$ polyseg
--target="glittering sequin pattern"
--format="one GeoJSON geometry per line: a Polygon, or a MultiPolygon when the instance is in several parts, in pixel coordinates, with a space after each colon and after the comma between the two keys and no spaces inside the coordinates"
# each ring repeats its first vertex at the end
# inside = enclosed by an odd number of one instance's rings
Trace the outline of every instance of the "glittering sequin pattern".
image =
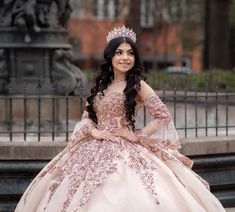
{"type": "Polygon", "coordinates": [[[170,114],[164,103],[163,103],[157,95],[152,95],[145,100],[145,105],[147,109],[154,119],[160,122],[164,122],[162,123],[167,126],[171,119],[170,114]]]}
{"type": "Polygon", "coordinates": [[[142,130],[136,131],[137,138],[138,136],[142,142],[143,145],[146,146],[154,152],[155,150],[155,152],[159,150],[159,148],[170,149],[177,149],[181,148],[181,147],[174,125],[171,124],[172,120],[169,112],[166,106],[157,95],[150,95],[145,101],[145,107],[146,107],[148,111],[154,119],[153,121],[152,121],[145,127],[142,130]],[[161,131],[162,135],[162,137],[157,139],[150,136],[156,132],[158,132],[161,131]]]}
{"type": "MultiPolygon", "coordinates": [[[[85,113],[80,123],[75,129],[68,142],[68,146],[42,170],[38,177],[41,178],[48,174],[54,177],[49,186],[49,194],[44,209],[46,210],[51,200],[58,189],[63,182],[67,181],[68,187],[66,191],[62,212],[71,211],[78,211],[80,207],[84,207],[91,197],[97,187],[101,186],[109,176],[117,170],[117,165],[118,161],[123,160],[123,151],[128,152],[128,157],[125,157],[125,164],[130,168],[134,170],[145,188],[153,198],[157,204],[161,204],[158,198],[158,193],[154,176],[154,172],[156,172],[156,168],[153,161],[142,156],[140,150],[143,146],[153,154],[163,161],[170,160],[178,160],[166,151],[166,149],[177,149],[181,145],[177,142],[172,142],[168,139],[162,140],[157,140],[149,137],[149,131],[152,131],[152,125],[167,128],[171,120],[170,115],[166,107],[156,95],[151,96],[145,100],[145,105],[149,112],[154,118],[153,122],[142,130],[135,133],[142,140],[138,145],[120,137],[116,137],[116,142],[112,142],[108,140],[97,140],[91,137],[90,132],[94,127],[100,130],[106,130],[111,132],[117,128],[126,128],[128,125],[125,115],[124,105],[125,95],[121,93],[114,92],[106,95],[97,95],[94,105],[98,122],[96,126],[88,117],[85,113]],[[79,198],[76,198],[77,202],[72,209],[70,204],[79,189],[79,198]],[[62,164],[61,161],[67,157],[62,164]]],[[[174,174],[184,187],[184,183],[180,181],[179,176],[174,174]]],[[[27,193],[31,193],[29,188],[27,193]]],[[[35,183],[34,181],[31,186],[35,183]]]]}

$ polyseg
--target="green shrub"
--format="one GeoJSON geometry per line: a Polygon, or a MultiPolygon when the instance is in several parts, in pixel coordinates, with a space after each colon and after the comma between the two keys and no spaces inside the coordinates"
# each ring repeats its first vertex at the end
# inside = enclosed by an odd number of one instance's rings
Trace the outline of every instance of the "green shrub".
{"type": "MultiPolygon", "coordinates": [[[[187,87],[188,90],[192,90],[196,88],[200,91],[205,91],[208,85],[208,91],[215,92],[217,88],[221,92],[226,92],[226,88],[230,92],[235,92],[235,73],[228,70],[223,70],[215,69],[213,70],[203,71],[199,74],[190,74],[186,75],[180,74],[170,74],[163,70],[152,70],[145,74],[147,78],[147,81],[153,89],[161,89],[165,86],[166,89],[172,89],[176,88],[178,90],[183,90],[187,87]]],[[[95,72],[91,70],[85,70],[84,73],[87,77],[89,84],[94,76],[95,72]]]]}
{"type": "Polygon", "coordinates": [[[235,92],[235,73],[231,71],[225,70],[213,69],[215,70],[203,71],[199,74],[190,74],[186,75],[182,74],[170,74],[165,71],[151,71],[146,74],[149,84],[155,89],[160,89],[166,84],[165,86],[169,89],[171,89],[175,88],[178,90],[182,90],[186,88],[189,90],[197,88],[199,92],[200,91],[205,91],[207,86],[208,87],[208,91],[214,92],[217,88],[219,92],[223,92],[227,90],[231,92],[235,92]]]}

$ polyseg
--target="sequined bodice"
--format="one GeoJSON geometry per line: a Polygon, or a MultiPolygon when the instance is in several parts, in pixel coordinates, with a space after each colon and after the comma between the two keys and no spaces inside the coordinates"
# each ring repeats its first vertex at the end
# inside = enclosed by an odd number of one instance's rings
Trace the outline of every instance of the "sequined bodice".
{"type": "MultiPolygon", "coordinates": [[[[90,118],[89,120],[86,111],[82,120],[77,124],[66,148],[53,160],[48,165],[39,175],[37,179],[44,177],[49,173],[49,177],[44,179],[50,179],[48,186],[49,193],[45,195],[47,199],[43,199],[44,209],[49,209],[51,201],[58,197],[56,192],[62,191],[64,196],[62,200],[63,208],[60,212],[73,211],[78,211],[87,204],[91,197],[96,195],[95,190],[97,187],[101,187],[109,175],[117,172],[118,176],[123,176],[121,180],[125,180],[125,174],[118,173],[122,169],[129,177],[128,171],[132,170],[131,174],[136,173],[146,190],[150,193],[157,204],[161,204],[158,195],[159,190],[156,186],[154,180],[158,179],[159,173],[166,169],[165,164],[158,174],[158,168],[164,162],[169,160],[177,162],[177,158],[166,151],[169,149],[175,150],[180,146],[174,135],[173,131],[168,131],[171,133],[165,133],[165,128],[169,126],[170,118],[169,113],[157,95],[150,96],[143,102],[146,108],[154,118],[147,126],[139,131],[134,132],[139,139],[141,143],[136,143],[121,136],[117,136],[114,132],[114,136],[110,138],[101,139],[93,137],[91,130],[95,128],[111,131],[115,128],[125,128],[128,124],[125,115],[125,111],[124,102],[126,97],[124,93],[116,91],[97,96],[94,101],[94,107],[98,121],[96,125],[90,118]],[[164,131],[164,140],[160,140],[160,135],[156,138],[150,137],[147,133],[152,132],[157,128],[158,135],[161,132],[158,128],[163,127],[164,131]],[[154,159],[154,155],[159,158],[154,159]]],[[[25,203],[27,201],[27,197],[36,182],[35,180],[29,188],[24,198],[25,203]]],[[[184,187],[177,175],[173,172],[172,176],[175,176],[184,187]]],[[[140,108],[136,107],[136,112],[140,108]]]]}
{"type": "Polygon", "coordinates": [[[111,130],[114,128],[122,128],[127,127],[128,123],[125,117],[125,111],[124,107],[125,95],[124,93],[114,92],[104,95],[103,97],[101,94],[97,96],[95,101],[94,108],[95,109],[98,121],[97,127],[101,130],[105,129],[107,130],[111,130]]]}

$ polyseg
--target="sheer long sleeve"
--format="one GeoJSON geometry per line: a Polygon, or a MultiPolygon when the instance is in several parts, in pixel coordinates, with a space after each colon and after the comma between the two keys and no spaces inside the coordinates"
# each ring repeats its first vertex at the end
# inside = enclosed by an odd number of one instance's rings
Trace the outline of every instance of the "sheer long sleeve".
{"type": "Polygon", "coordinates": [[[144,139],[145,141],[147,138],[150,143],[151,141],[151,145],[157,145],[167,149],[178,149],[181,147],[176,130],[175,128],[169,112],[166,106],[160,99],[156,94],[155,94],[148,97],[144,100],[144,104],[149,113],[153,118],[153,120],[146,125],[142,130],[136,132],[136,134],[140,139],[144,139]]]}
{"type": "Polygon", "coordinates": [[[148,149],[154,152],[158,152],[159,148],[164,149],[168,151],[184,164],[192,169],[193,161],[187,157],[179,153],[178,149],[180,149],[181,145],[179,141],[178,135],[173,122],[171,118],[170,113],[166,106],[160,99],[156,94],[155,94],[146,98],[144,102],[145,107],[153,118],[153,120],[147,124],[144,128],[135,132],[137,136],[142,144],[144,146],[148,149]]]}
{"type": "Polygon", "coordinates": [[[92,129],[96,128],[96,124],[89,118],[88,113],[87,111],[84,111],[82,116],[81,121],[80,121],[76,124],[72,134],[71,135],[68,142],[70,144],[68,145],[73,145],[83,140],[84,139],[88,138],[92,129]]]}
{"type": "Polygon", "coordinates": [[[153,118],[153,120],[146,125],[143,129],[136,131],[136,134],[143,146],[147,147],[149,149],[154,152],[158,152],[159,148],[164,149],[168,151],[184,164],[192,169],[193,161],[187,157],[179,153],[178,149],[180,149],[181,145],[179,141],[178,135],[173,122],[171,118],[170,113],[166,106],[160,99],[156,94],[155,94],[146,98],[144,102],[145,107],[153,118]]]}

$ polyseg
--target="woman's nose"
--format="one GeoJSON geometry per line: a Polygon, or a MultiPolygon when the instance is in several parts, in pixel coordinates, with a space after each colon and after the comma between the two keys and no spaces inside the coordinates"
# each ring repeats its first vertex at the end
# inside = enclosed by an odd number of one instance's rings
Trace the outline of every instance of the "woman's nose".
{"type": "Polygon", "coordinates": [[[128,59],[128,57],[127,53],[123,53],[122,58],[124,59],[128,59]]]}

